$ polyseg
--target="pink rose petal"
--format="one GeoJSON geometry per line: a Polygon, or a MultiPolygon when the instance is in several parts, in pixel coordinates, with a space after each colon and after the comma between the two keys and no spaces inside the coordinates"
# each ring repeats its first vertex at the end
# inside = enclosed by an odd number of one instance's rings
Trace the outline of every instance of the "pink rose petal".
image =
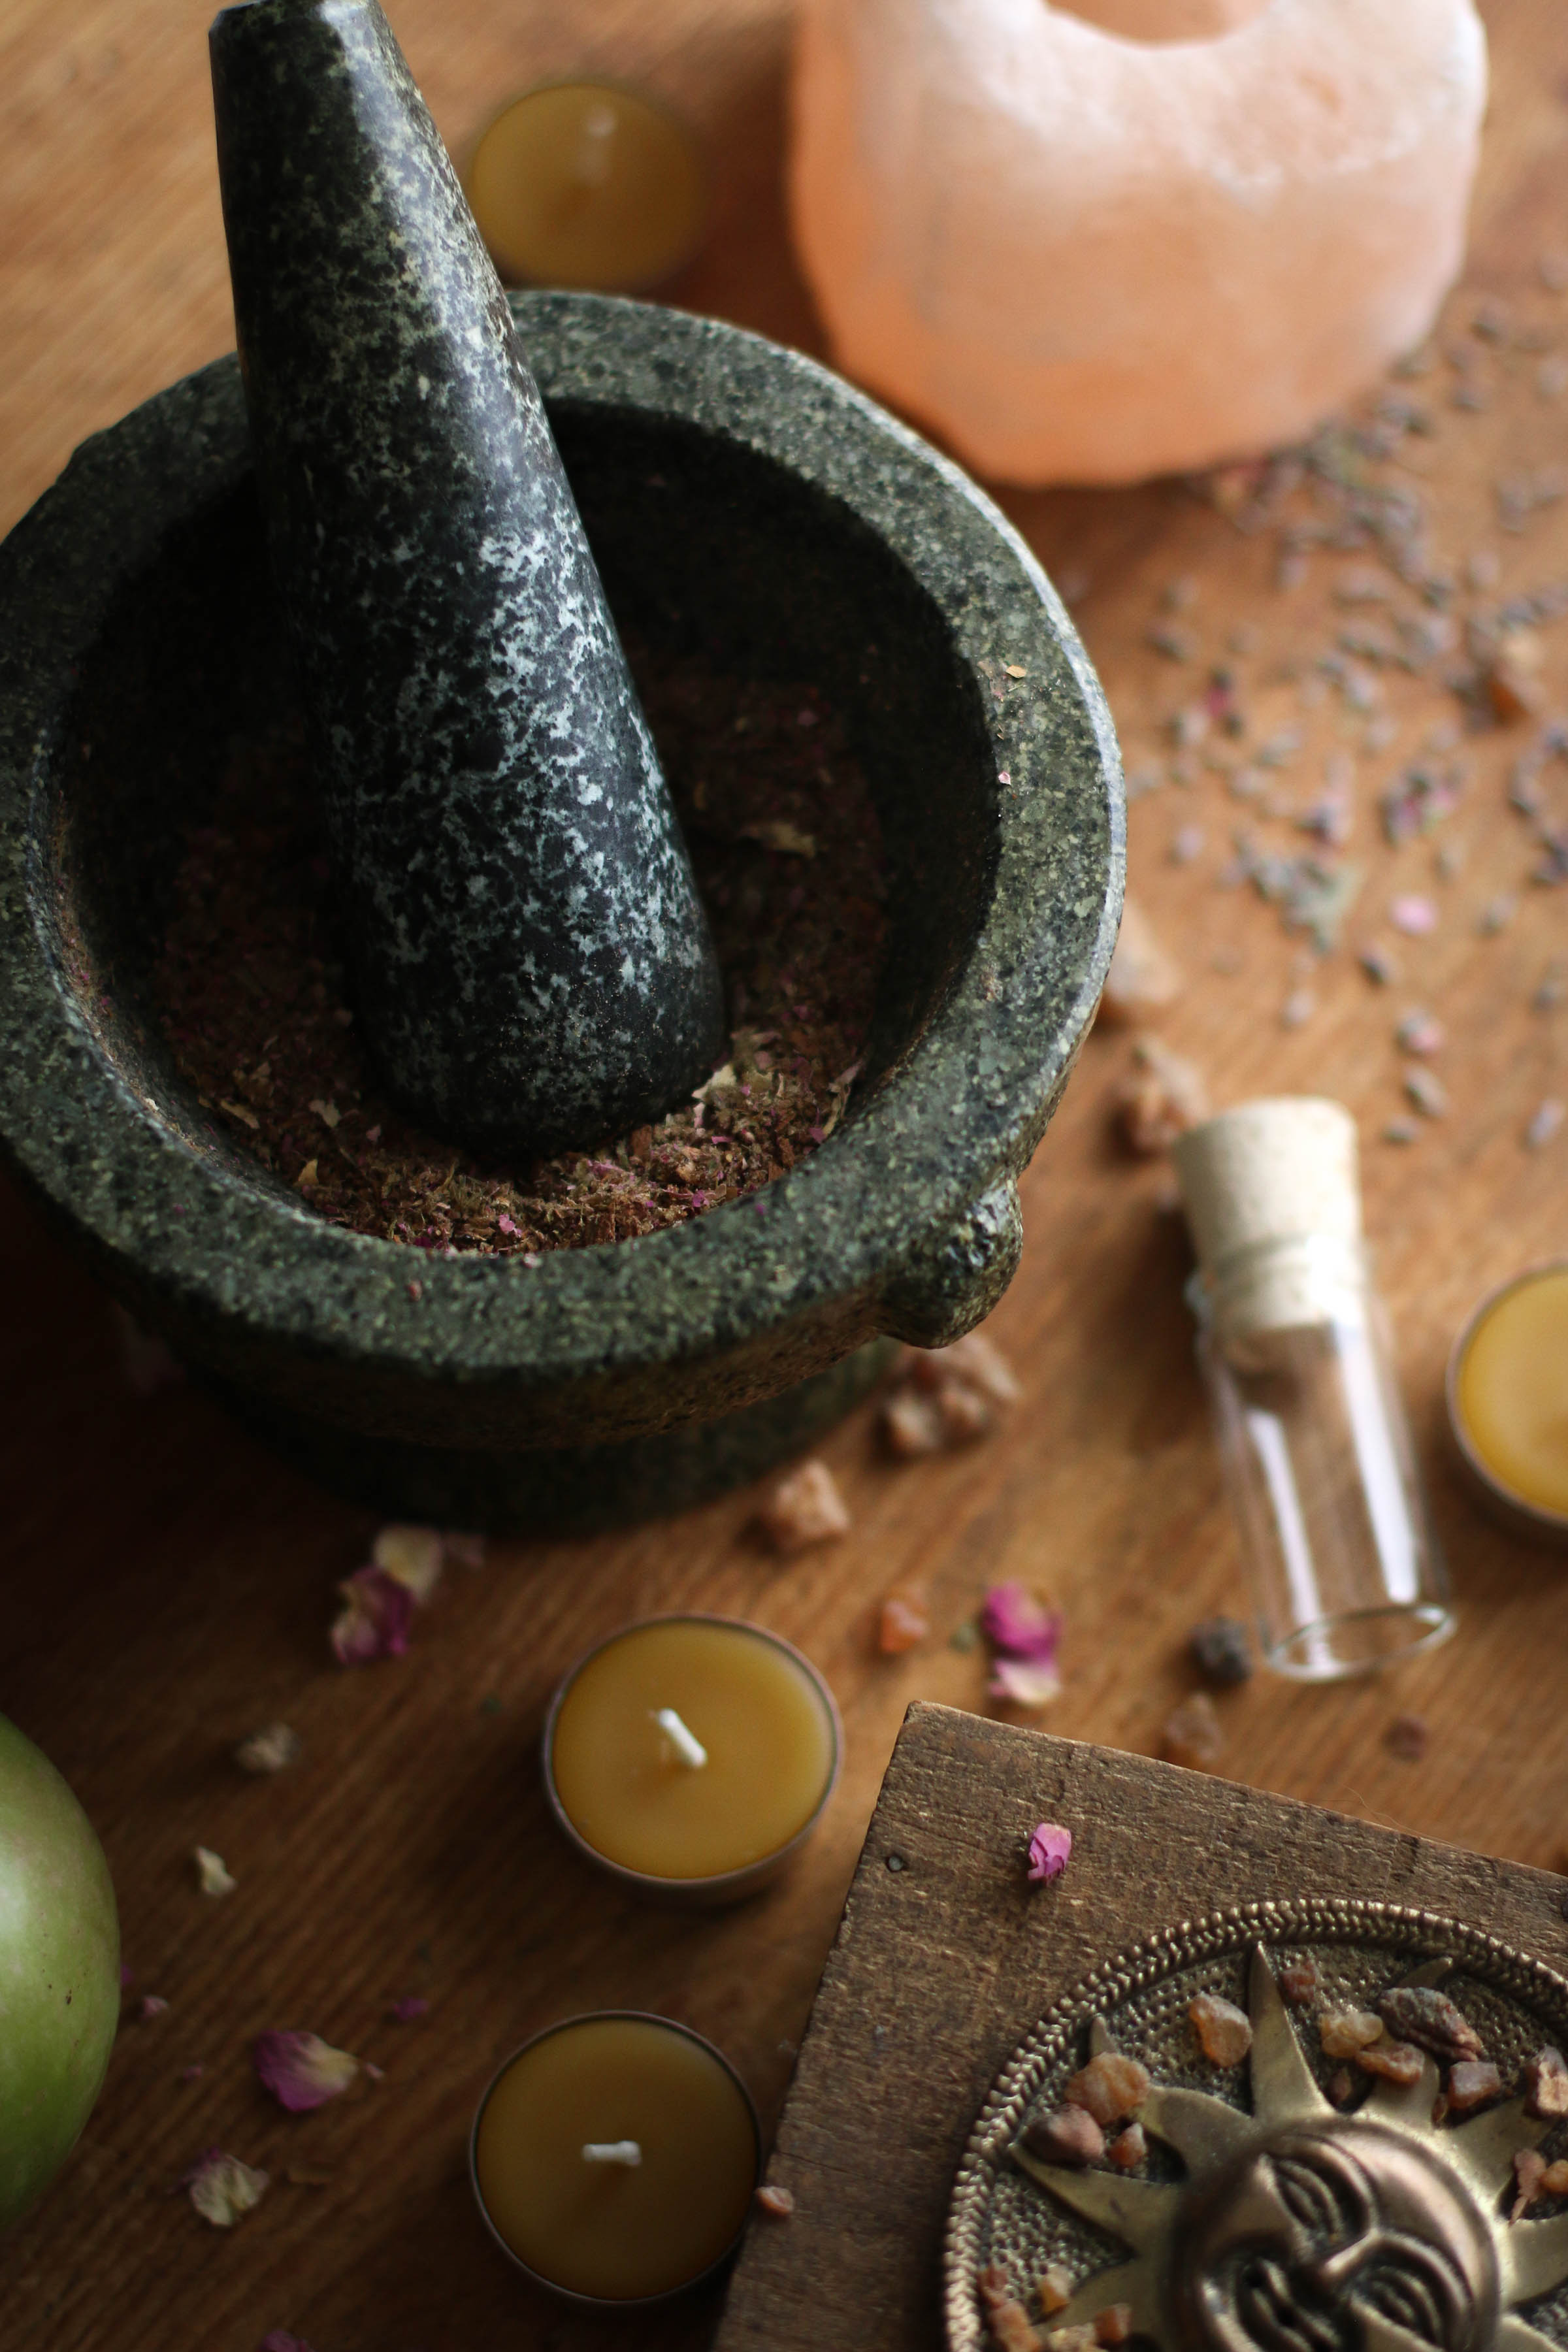
{"type": "Polygon", "coordinates": [[[1054,1662],[1063,1626],[1061,1613],[1048,1609],[1020,1582],[1011,1581],[989,1589],[981,1613],[981,1628],[992,1647],[1005,1656],[1047,1665],[1054,1662]]]}
{"type": "Polygon", "coordinates": [[[344,1666],[356,1665],[405,1654],[416,1600],[407,1586],[374,1565],[360,1569],[338,1586],[344,1606],[331,1626],[329,1638],[336,1660],[344,1666]]]}
{"type": "Polygon", "coordinates": [[[351,2054],[331,2047],[312,2032],[272,2029],[259,2036],[253,2048],[253,2062],[258,2078],[286,2109],[296,2113],[312,2110],[346,2091],[360,2071],[360,2062],[351,2054]]]}
{"type": "Polygon", "coordinates": [[[402,1998],[394,2004],[391,2014],[395,2021],[406,2023],[416,2021],[428,2013],[429,2002],[421,1996],[410,1995],[402,1998]]]}
{"type": "Polygon", "coordinates": [[[1070,1830],[1060,1824],[1042,1822],[1029,1838],[1027,1878],[1030,1884],[1038,1885],[1052,1882],[1064,1873],[1072,1852],[1073,1839],[1070,1830]]]}
{"type": "Polygon", "coordinates": [[[992,1677],[987,1688],[990,1696],[1028,1710],[1037,1710],[1060,1695],[1060,1678],[1053,1665],[1000,1656],[994,1659],[992,1677]]]}
{"type": "Polygon", "coordinates": [[[1439,914],[1434,902],[1423,897],[1409,895],[1394,898],[1389,908],[1389,919],[1396,929],[1408,936],[1416,937],[1431,933],[1436,927],[1439,914]]]}
{"type": "Polygon", "coordinates": [[[258,2203],[269,2183],[268,2172],[254,2168],[215,2147],[208,2149],[181,2181],[195,2211],[214,2227],[229,2228],[258,2203]]]}

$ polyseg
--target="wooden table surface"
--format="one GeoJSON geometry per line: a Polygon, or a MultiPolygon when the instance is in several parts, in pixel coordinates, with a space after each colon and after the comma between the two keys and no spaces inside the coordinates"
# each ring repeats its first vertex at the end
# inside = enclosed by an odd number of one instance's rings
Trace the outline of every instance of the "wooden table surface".
{"type": "MultiPolygon", "coordinates": [[[[450,2352],[626,2343],[631,2335],[532,2296],[489,2248],[468,2202],[463,2149],[475,2097],[500,2057],[542,2022],[596,2004],[658,2008],[714,2035],[774,2112],[899,1721],[913,1698],[984,1707],[982,1661],[947,1643],[989,1580],[1022,1577],[1067,1612],[1066,1685],[1047,1727],[1147,1753],[1189,1678],[1183,1644],[1193,1622],[1243,1597],[1180,1292],[1188,1262],[1160,1163],[1129,1159],[1110,1126],[1127,1037],[1096,1034],[1025,1186],[1026,1261],[993,1326],[1027,1391],[1004,1434],[911,1467],[885,1460],[863,1412],[824,1449],[855,1512],[852,1536],[783,1568],[754,1544],[746,1494],[668,1524],[583,1544],[495,1544],[482,1571],[457,1571],[402,1662],[344,1674],[325,1646],[334,1582],[363,1559],[372,1523],[306,1487],[188,1390],[132,1393],[104,1300],[9,1193],[1,1231],[5,1560],[0,1701],[81,1793],[110,1856],[134,1985],[106,2094],[65,2177],[0,2251],[10,2352],[247,2352],[281,2326],[324,2352],[450,2352]],[[825,1830],[792,1881],[728,1916],[670,1917],[627,1902],[577,1864],[547,1822],[533,1758],[547,1693],[585,1643],[634,1616],[676,1606],[749,1614],[799,1641],[832,1677],[847,1725],[848,1770],[825,1830]],[[384,2073],[312,2117],[283,2116],[253,2082],[248,2043],[268,2025],[313,2028],[384,2073]],[[210,2230],[174,2190],[184,2168],[215,2143],[273,2174],[267,2199],[232,2234],[210,2230]],[[894,1585],[924,1596],[936,1635],[896,1662],[873,1654],[874,1604],[894,1585]],[[280,1717],[303,1736],[304,1761],[277,1780],[246,1781],[228,1760],[237,1738],[280,1717]],[[196,1892],[189,1854],[199,1842],[225,1856],[238,1890],[217,1903],[196,1892]],[[392,2022],[391,2004],[414,1992],[430,2002],[423,2022],[392,2022]]],[[[1202,1066],[1218,1104],[1268,1088],[1337,1093],[1362,1119],[1368,1213],[1462,1622],[1452,1644],[1385,1681],[1315,1692],[1258,1680],[1220,1702],[1235,1777],[1494,1854],[1554,1866],[1565,1842],[1564,1563],[1493,1533],[1458,1491],[1440,1442],[1441,1365],[1467,1307],[1493,1280],[1568,1244],[1568,1130],[1533,1152],[1521,1137],[1539,1103],[1568,1093],[1568,1003],[1533,999],[1563,940],[1563,895],[1530,880],[1541,853],[1505,793],[1530,723],[1468,735],[1465,799],[1433,837],[1385,845],[1375,796],[1434,729],[1464,715],[1440,677],[1358,663],[1371,712],[1318,697],[1314,662],[1364,611],[1335,602],[1363,554],[1319,549],[1280,590],[1277,530],[1238,530],[1227,483],[1115,493],[1002,493],[1074,603],[1122,728],[1130,770],[1162,776],[1131,810],[1131,885],[1187,971],[1162,1034],[1202,1066]],[[1356,751],[1363,892],[1338,950],[1320,962],[1252,888],[1223,887],[1238,821],[1286,855],[1310,845],[1288,812],[1261,817],[1198,748],[1174,782],[1170,722],[1229,658],[1249,730],[1224,761],[1291,726],[1306,741],[1268,789],[1305,809],[1336,746],[1356,751]],[[1403,1108],[1394,1024],[1415,1005],[1442,1020],[1448,1110],[1404,1146],[1381,1139],[1403,1108]],[[1146,643],[1172,581],[1190,578],[1196,660],[1173,663],[1146,643]],[[1384,915],[1394,893],[1429,897],[1440,917],[1430,937],[1395,940],[1384,915]],[[1398,947],[1400,982],[1374,987],[1353,951],[1373,937],[1398,947]],[[1426,1759],[1402,1761],[1384,1743],[1398,1713],[1430,1725],[1426,1759]],[[1519,905],[1494,937],[1480,910],[1503,894],[1519,905]]],[[[199,7],[189,0],[9,0],[0,25],[0,522],[20,514],[85,434],[226,345],[230,332],[199,7]]],[[[1495,78],[1470,268],[1427,374],[1395,388],[1428,422],[1370,467],[1428,500],[1433,558],[1457,572],[1456,614],[1568,576],[1568,504],[1550,497],[1568,425],[1568,303],[1539,268],[1568,238],[1568,27],[1537,0],[1487,0],[1495,78]],[[1517,520],[1521,474],[1545,499],[1515,530],[1517,520]]],[[[776,0],[394,0],[392,20],[455,148],[531,78],[586,64],[649,81],[709,132],[718,185],[714,236],[679,299],[818,349],[810,303],[789,261],[780,187],[786,11],[776,0]]],[[[636,2324],[639,2346],[700,2346],[716,2322],[713,2296],[636,2324]]],[[[1568,621],[1541,630],[1549,713],[1568,711],[1568,621]]],[[[1568,805],[1563,762],[1543,772],[1547,801],[1568,805]]]]}

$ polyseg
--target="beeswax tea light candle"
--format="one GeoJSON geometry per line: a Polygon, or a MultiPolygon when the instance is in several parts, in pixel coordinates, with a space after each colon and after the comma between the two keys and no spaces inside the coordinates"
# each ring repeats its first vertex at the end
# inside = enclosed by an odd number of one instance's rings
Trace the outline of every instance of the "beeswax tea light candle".
{"type": "Polygon", "coordinates": [[[1483,1300],[1456,1342],[1448,1371],[1447,1394],[1451,1425],[1462,1455],[1486,1498],[1514,1530],[1568,1545],[1568,1263],[1542,1266],[1519,1276],[1483,1300]]]}
{"type": "Polygon", "coordinates": [[[683,126],[637,92],[595,82],[564,82],[531,90],[511,102],[482,133],[465,178],[469,205],[500,270],[509,282],[620,292],[647,289],[672,274],[696,249],[706,208],[703,170],[694,143],[683,126]]]}
{"type": "Polygon", "coordinates": [[[601,2012],[567,2021],[527,2042],[499,2073],[482,2100],[471,2142],[471,2176],[485,2221],[506,2251],[537,2278],[563,2294],[596,2302],[629,2304],[657,2299],[695,2284],[724,2259],[741,2233],[758,2176],[761,2137],[752,2103],[729,2063],[701,2037],[668,2021],[631,2012],[601,2012]]]}
{"type": "Polygon", "coordinates": [[[544,1767],[551,1802],[563,1827],[584,1852],[615,1874],[650,1890],[716,1901],[749,1893],[770,1878],[815,1826],[837,1780],[841,1740],[837,1709],[822,1676],[788,1643],[761,1629],[733,1621],[691,1615],[648,1621],[611,1637],[577,1664],[557,1693],[544,1730],[544,1767]]]}

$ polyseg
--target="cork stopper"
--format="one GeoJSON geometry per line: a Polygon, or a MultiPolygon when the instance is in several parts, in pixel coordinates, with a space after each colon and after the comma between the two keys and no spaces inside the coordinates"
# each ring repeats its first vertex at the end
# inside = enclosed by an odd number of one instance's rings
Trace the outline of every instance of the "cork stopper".
{"type": "Polygon", "coordinates": [[[1217,1327],[1227,1336],[1300,1326],[1346,1313],[1360,1297],[1362,1221],[1355,1124],[1344,1107],[1327,1098],[1287,1097],[1248,1102],[1186,1131],[1174,1145],[1174,1160],[1208,1301],[1217,1327]]]}

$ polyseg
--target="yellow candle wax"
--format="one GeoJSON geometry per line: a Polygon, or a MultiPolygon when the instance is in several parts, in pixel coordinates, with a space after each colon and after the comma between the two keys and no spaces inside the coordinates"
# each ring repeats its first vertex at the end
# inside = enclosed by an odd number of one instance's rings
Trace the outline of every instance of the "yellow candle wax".
{"type": "Polygon", "coordinates": [[[705,209],[704,174],[694,143],[683,127],[646,98],[609,84],[565,82],[529,91],[508,106],[482,134],[468,168],[465,186],[476,220],[504,279],[512,282],[626,292],[657,284],[687,259],[698,242],[705,209]]]}
{"type": "Polygon", "coordinates": [[[622,1868],[664,1881],[689,1883],[746,1870],[784,1849],[807,1826],[826,1799],[837,1761],[837,1726],[826,1691],[794,1651],[758,1629],[730,1621],[676,1617],[637,1624],[602,1645],[575,1670],[556,1704],[547,1738],[547,1773],[569,1825],[595,1853],[622,1868]]]}
{"type": "Polygon", "coordinates": [[[731,2069],[710,2046],[675,2025],[649,2017],[604,2014],[569,2021],[526,2045],[499,2075],[481,2106],[473,2138],[473,2173],[481,2207],[502,2243],[541,2279],[571,2294],[619,2302],[668,2294],[699,2279],[729,2252],[744,2221],[758,2172],[758,2138],[752,2108],[731,2069]]]}
{"type": "Polygon", "coordinates": [[[1463,1348],[1455,1381],[1455,1402],[1461,1431],[1481,1469],[1504,1491],[1527,1507],[1568,1517],[1568,1265],[1523,1276],[1482,1309],[1463,1348]]]}

